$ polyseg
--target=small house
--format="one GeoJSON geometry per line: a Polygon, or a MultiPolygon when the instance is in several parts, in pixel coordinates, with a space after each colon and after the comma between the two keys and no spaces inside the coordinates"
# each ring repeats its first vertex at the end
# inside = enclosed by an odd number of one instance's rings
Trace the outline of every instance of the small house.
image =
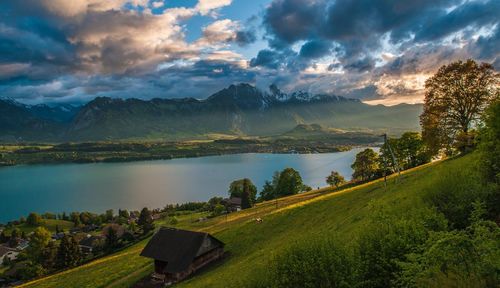
{"type": "Polygon", "coordinates": [[[182,280],[194,273],[201,268],[216,260],[222,258],[224,251],[224,243],[207,233],[182,230],[171,228],[162,228],[155,234],[140,254],[142,256],[154,259],[154,278],[160,279],[166,283],[174,283],[182,280]]]}
{"type": "Polygon", "coordinates": [[[18,242],[16,247],[14,248],[17,250],[21,251],[27,249],[29,245],[29,241],[24,239],[23,239],[18,242]]]}
{"type": "Polygon", "coordinates": [[[1,246],[0,244],[0,265],[3,264],[6,259],[13,260],[17,259],[19,252],[14,249],[5,246],[1,246]]]}
{"type": "Polygon", "coordinates": [[[95,252],[95,250],[101,249],[104,245],[105,241],[105,237],[103,236],[88,235],[86,238],[82,239],[79,243],[80,250],[85,254],[89,254],[95,252]]]}
{"type": "Polygon", "coordinates": [[[54,240],[61,240],[65,235],[65,233],[63,232],[58,232],[60,233],[56,233],[52,234],[52,237],[50,237],[54,240]]]}
{"type": "Polygon", "coordinates": [[[241,209],[242,199],[238,197],[232,197],[230,198],[225,200],[228,210],[233,212],[236,211],[240,211],[241,209]]]}

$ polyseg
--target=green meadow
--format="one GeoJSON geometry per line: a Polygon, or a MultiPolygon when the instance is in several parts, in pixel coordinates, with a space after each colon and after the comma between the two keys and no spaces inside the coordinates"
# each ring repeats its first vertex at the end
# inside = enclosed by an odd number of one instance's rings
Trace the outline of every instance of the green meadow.
{"type": "MultiPolygon", "coordinates": [[[[390,176],[386,187],[381,179],[354,187],[336,189],[326,188],[280,199],[277,203],[273,201],[265,202],[247,210],[203,221],[194,221],[204,214],[178,216],[176,227],[209,232],[226,243],[227,258],[198,273],[189,279],[177,285],[179,287],[236,287],[259,282],[259,278],[265,279],[268,268],[276,257],[298,245],[326,238],[336,239],[348,247],[355,244],[363,232],[369,230],[372,222],[383,215],[388,215],[404,220],[420,219],[423,215],[435,213],[428,200],[434,188],[439,189],[450,184],[445,181],[453,181],[456,189],[479,181],[474,172],[475,155],[467,155],[459,158],[429,164],[406,171],[400,177],[390,176]],[[263,218],[263,223],[257,223],[254,219],[258,217],[263,218]]],[[[152,272],[152,262],[138,255],[147,241],[144,241],[122,251],[79,267],[27,283],[20,287],[128,287],[152,272]]],[[[168,219],[158,224],[168,226],[168,219]]]]}

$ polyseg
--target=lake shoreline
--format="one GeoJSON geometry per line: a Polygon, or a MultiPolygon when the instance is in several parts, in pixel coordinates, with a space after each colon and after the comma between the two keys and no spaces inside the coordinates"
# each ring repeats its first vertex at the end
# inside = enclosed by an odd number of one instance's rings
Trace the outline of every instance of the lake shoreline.
{"type": "Polygon", "coordinates": [[[4,200],[0,204],[0,222],[5,222],[33,212],[42,213],[48,212],[59,213],[73,211],[86,211],[99,213],[108,209],[122,209],[135,210],[143,207],[160,208],[165,204],[205,201],[213,197],[227,197],[227,189],[232,181],[243,178],[250,178],[260,191],[266,180],[271,180],[274,172],[290,167],[295,169],[301,173],[304,183],[314,188],[325,185],[325,176],[334,169],[349,179],[352,173],[351,165],[356,155],[364,146],[344,152],[313,154],[294,154],[248,153],[217,156],[207,156],[196,158],[183,158],[158,161],[141,161],[122,163],[91,163],[84,165],[70,163],[53,165],[21,165],[0,169],[0,196],[4,200]]]}
{"type": "Polygon", "coordinates": [[[183,158],[192,158],[250,153],[295,154],[315,154],[332,153],[348,151],[356,147],[377,146],[377,143],[370,142],[364,143],[337,143],[339,141],[315,140],[262,141],[248,140],[226,140],[220,141],[193,143],[189,142],[144,144],[130,143],[126,144],[108,143],[61,144],[52,146],[22,146],[7,152],[0,150],[0,168],[21,165],[70,164],[109,163],[121,163],[143,161],[167,160],[183,158]]]}

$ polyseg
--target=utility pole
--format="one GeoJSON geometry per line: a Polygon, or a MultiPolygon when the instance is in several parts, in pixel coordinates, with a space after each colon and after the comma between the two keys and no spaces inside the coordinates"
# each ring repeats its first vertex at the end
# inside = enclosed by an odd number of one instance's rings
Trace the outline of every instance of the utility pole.
{"type": "MultiPolygon", "coordinates": [[[[384,143],[389,151],[393,162],[393,165],[396,170],[398,174],[398,178],[397,179],[399,180],[401,174],[398,163],[396,158],[388,141],[387,135],[385,132],[382,136],[384,137],[384,143]]],[[[384,159],[384,164],[386,164],[385,161],[385,156],[384,159]]],[[[384,171],[384,178],[386,177],[384,171]]]]}

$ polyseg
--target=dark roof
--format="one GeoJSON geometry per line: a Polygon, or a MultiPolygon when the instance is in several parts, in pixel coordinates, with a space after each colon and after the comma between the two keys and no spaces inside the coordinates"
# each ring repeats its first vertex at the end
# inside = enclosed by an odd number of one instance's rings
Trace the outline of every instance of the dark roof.
{"type": "Polygon", "coordinates": [[[106,238],[103,236],[92,236],[85,238],[79,242],[79,245],[89,247],[93,247],[97,244],[99,244],[99,241],[102,241],[106,238]]]}
{"type": "Polygon", "coordinates": [[[233,205],[240,206],[242,202],[242,199],[237,197],[230,197],[232,198],[228,199],[227,203],[231,205],[233,205]]]}
{"type": "Polygon", "coordinates": [[[0,257],[1,257],[8,253],[9,252],[15,251],[15,250],[5,246],[1,246],[0,244],[0,257]]]}
{"type": "Polygon", "coordinates": [[[166,272],[171,273],[176,273],[186,270],[195,258],[202,247],[204,240],[208,237],[214,245],[214,248],[223,247],[225,244],[207,233],[182,230],[171,228],[161,228],[152,238],[140,254],[142,256],[165,262],[167,262],[166,272]]]}

